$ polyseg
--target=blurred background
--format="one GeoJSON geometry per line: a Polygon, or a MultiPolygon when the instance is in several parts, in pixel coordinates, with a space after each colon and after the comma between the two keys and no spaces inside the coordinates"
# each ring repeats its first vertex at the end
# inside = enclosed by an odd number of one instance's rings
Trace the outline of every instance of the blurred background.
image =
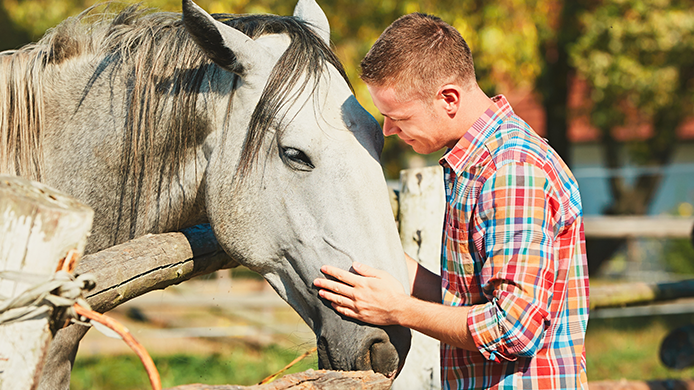
{"type": "MultiPolygon", "coordinates": [[[[479,83],[488,95],[505,94],[516,112],[553,146],[571,168],[580,185],[585,216],[648,216],[654,221],[639,219],[657,233],[622,237],[589,236],[587,245],[592,286],[600,287],[626,282],[665,283],[694,277],[694,249],[688,232],[665,238],[656,236],[663,216],[692,218],[694,211],[694,0],[536,0],[394,1],[319,0],[331,23],[333,47],[345,66],[359,100],[378,120],[382,121],[358,75],[358,64],[383,29],[398,17],[411,12],[433,13],[457,28],[472,48],[479,83]]],[[[255,302],[242,307],[218,305],[206,324],[252,326],[251,318],[266,318],[265,324],[287,322],[292,328],[243,337],[227,333],[184,335],[180,347],[174,348],[174,336],[161,337],[155,352],[163,366],[182,364],[168,371],[190,371],[199,358],[201,367],[220,365],[219,372],[204,367],[192,375],[200,379],[165,379],[165,385],[197,382],[250,384],[312,347],[311,334],[280,302],[261,309],[255,302]],[[245,351],[239,361],[258,361],[257,367],[241,369],[249,375],[238,380],[224,375],[239,368],[228,351],[245,351]],[[264,357],[266,352],[281,359],[275,364],[264,357]]],[[[676,309],[644,312],[617,311],[591,317],[587,345],[590,380],[618,379],[693,378],[694,369],[671,370],[658,361],[659,344],[666,333],[678,326],[694,323],[694,303],[680,300],[676,309]]],[[[0,0],[0,50],[17,48],[41,38],[46,30],[95,3],[91,0],[0,0]]],[[[187,324],[183,318],[199,322],[202,314],[178,314],[176,321],[155,310],[167,307],[169,290],[138,306],[134,301],[113,314],[153,329],[203,326],[187,324]]],[[[81,355],[72,387],[106,389],[113,382],[115,361],[92,358],[103,353],[127,354],[127,350],[100,350],[95,346],[108,344],[97,338],[94,347],[81,355]],[[106,377],[97,378],[100,369],[106,377]]],[[[234,270],[201,282],[197,296],[215,286],[210,295],[236,293],[257,296],[273,293],[251,272],[234,270]]],[[[382,159],[385,176],[396,183],[401,169],[436,164],[443,151],[427,156],[416,155],[395,137],[387,139],[382,159]]],[[[212,13],[257,13],[292,14],[294,0],[197,0],[198,4],[212,13]]],[[[179,13],[180,2],[172,0],[147,0],[143,6],[179,13]]],[[[112,388],[138,388],[137,384],[123,384],[112,388]]],[[[138,381],[139,374],[121,376],[138,381]]],[[[315,356],[305,364],[315,366],[315,356]]]]}

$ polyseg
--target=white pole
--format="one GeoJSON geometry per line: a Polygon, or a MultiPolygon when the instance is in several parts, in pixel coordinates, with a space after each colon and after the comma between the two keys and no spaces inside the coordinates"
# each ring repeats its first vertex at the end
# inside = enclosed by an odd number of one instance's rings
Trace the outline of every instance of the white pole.
{"type": "MultiPolygon", "coordinates": [[[[27,275],[44,275],[47,282],[56,271],[61,261],[71,252],[81,255],[85,247],[87,236],[91,228],[93,213],[91,209],[75,200],[44,185],[16,177],[0,176],[0,271],[12,271],[27,275]]],[[[36,388],[47,348],[52,338],[51,325],[59,328],[63,324],[52,324],[51,310],[17,322],[0,325],[0,390],[23,390],[36,388]]],[[[6,298],[14,298],[35,285],[37,281],[27,282],[0,278],[0,295],[6,298]]]]}
{"type": "MultiPolygon", "coordinates": [[[[445,207],[445,197],[441,166],[403,170],[400,174],[399,215],[399,226],[402,245],[406,253],[430,271],[440,274],[440,266],[441,240],[445,207]]],[[[412,345],[403,369],[394,382],[392,389],[397,390],[426,389],[435,390],[441,389],[440,364],[440,343],[436,340],[413,330],[412,345]]]]}

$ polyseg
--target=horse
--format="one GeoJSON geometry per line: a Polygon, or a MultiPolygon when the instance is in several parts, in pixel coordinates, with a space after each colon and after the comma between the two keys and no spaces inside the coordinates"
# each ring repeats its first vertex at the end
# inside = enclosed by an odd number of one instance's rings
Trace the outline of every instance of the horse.
{"type": "MultiPolygon", "coordinates": [[[[74,196],[94,209],[95,217],[86,252],[93,252],[146,234],[172,231],[207,222],[229,258],[262,274],[276,292],[292,306],[316,334],[319,367],[337,370],[373,370],[392,377],[401,368],[410,345],[410,331],[400,327],[376,327],[343,317],[319,297],[312,281],[320,275],[320,265],[331,264],[348,270],[353,260],[388,270],[407,286],[407,271],[379,158],[384,141],[379,125],[357,101],[341,63],[331,49],[329,21],[315,0],[298,0],[293,16],[209,14],[190,0],[182,0],[182,14],[158,12],[134,5],[117,12],[88,10],[59,24],[36,43],[0,54],[0,173],[33,178],[74,196]]],[[[67,388],[76,346],[54,344],[50,353],[66,355],[70,363],[47,363],[41,388],[67,388]]]]}

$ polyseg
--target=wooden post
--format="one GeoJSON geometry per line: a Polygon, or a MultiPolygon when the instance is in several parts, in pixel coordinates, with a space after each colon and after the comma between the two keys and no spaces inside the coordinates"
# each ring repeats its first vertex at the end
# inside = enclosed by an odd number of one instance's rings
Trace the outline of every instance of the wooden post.
{"type": "MultiPolygon", "coordinates": [[[[149,235],[84,256],[77,268],[78,274],[89,273],[95,277],[97,287],[87,295],[87,301],[93,310],[104,313],[129,300],[154,290],[177,284],[196,276],[210,273],[220,269],[236,267],[238,263],[228,257],[219,245],[209,225],[197,225],[180,232],[149,235]]],[[[83,326],[73,325],[58,331],[50,347],[50,352],[46,360],[45,373],[41,380],[41,388],[48,389],[65,388],[69,386],[71,363],[77,351],[78,344],[89,328],[83,326]]]]}
{"type": "MultiPolygon", "coordinates": [[[[50,279],[67,253],[74,250],[80,256],[84,249],[93,218],[93,211],[77,201],[42,184],[16,177],[0,176],[0,271],[16,271],[27,274],[43,275],[45,281],[50,279]]],[[[23,321],[0,326],[0,390],[19,390],[36,388],[41,371],[45,353],[52,337],[51,328],[51,311],[23,321]]],[[[14,298],[34,285],[25,282],[0,279],[0,295],[6,298],[14,298]]]]}
{"type": "MultiPolygon", "coordinates": [[[[399,195],[399,225],[401,241],[405,252],[433,273],[440,273],[440,258],[441,240],[445,207],[445,196],[441,166],[403,170],[400,174],[401,189],[399,195]]],[[[417,331],[412,331],[413,336],[410,350],[403,369],[392,385],[394,390],[422,389],[441,389],[440,368],[440,342],[417,331]]]]}

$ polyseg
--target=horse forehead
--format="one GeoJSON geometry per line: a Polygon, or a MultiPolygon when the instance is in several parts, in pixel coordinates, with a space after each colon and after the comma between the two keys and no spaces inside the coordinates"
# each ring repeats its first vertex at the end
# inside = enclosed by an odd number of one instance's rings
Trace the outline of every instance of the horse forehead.
{"type": "MultiPolygon", "coordinates": [[[[327,65],[323,70],[318,83],[314,88],[311,80],[308,81],[307,87],[302,89],[297,96],[292,105],[288,109],[288,116],[293,118],[292,122],[310,122],[315,124],[316,121],[323,122],[344,129],[346,123],[344,121],[346,113],[345,109],[353,109],[345,104],[353,96],[348,85],[337,70],[331,65],[327,65]]],[[[304,79],[297,83],[296,89],[303,83],[304,79]]],[[[302,78],[308,76],[303,74],[302,78]]]]}

